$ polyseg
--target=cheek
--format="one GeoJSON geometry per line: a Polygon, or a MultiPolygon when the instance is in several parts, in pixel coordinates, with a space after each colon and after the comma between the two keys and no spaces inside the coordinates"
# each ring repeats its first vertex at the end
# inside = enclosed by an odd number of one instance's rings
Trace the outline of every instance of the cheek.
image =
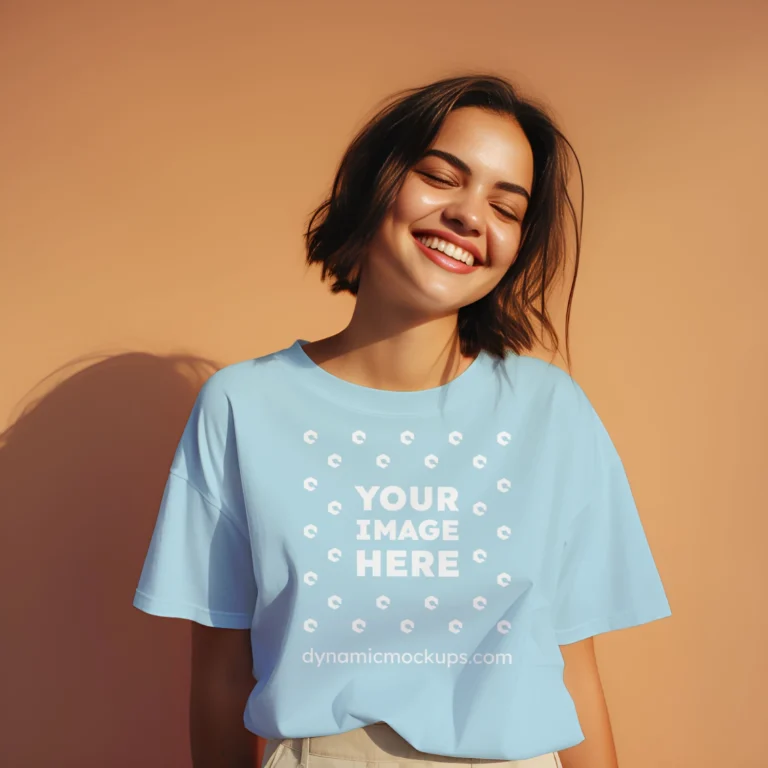
{"type": "Polygon", "coordinates": [[[521,229],[517,226],[513,227],[510,226],[488,231],[488,246],[492,260],[496,265],[506,270],[516,259],[521,237],[521,229]]]}
{"type": "Polygon", "coordinates": [[[392,218],[400,223],[410,224],[419,220],[435,210],[440,204],[437,193],[425,185],[407,177],[392,206],[392,218]]]}

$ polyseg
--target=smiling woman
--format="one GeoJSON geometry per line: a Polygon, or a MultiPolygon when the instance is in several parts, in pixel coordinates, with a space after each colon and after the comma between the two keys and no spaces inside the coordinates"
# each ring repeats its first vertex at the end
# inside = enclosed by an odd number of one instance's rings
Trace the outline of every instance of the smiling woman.
{"type": "Polygon", "coordinates": [[[570,311],[580,256],[581,229],[568,190],[568,142],[542,105],[522,97],[510,83],[493,75],[444,79],[427,87],[405,90],[371,118],[351,143],[340,164],[330,196],[313,212],[306,233],[308,263],[321,263],[323,279],[332,278],[331,290],[357,294],[380,293],[381,286],[407,300],[414,311],[457,312],[462,355],[473,357],[482,349],[501,358],[509,348],[517,353],[532,349],[537,338],[531,319],[536,318],[557,352],[560,344],[546,304],[558,272],[565,270],[567,254],[566,220],[573,224],[575,263],[566,316],[566,351],[569,363],[568,338],[570,311]],[[467,276],[464,280],[451,279],[453,275],[467,276]]]}
{"type": "Polygon", "coordinates": [[[591,637],[662,618],[671,613],[619,455],[585,392],[565,371],[531,356],[537,324],[559,346],[547,307],[549,291],[566,261],[566,225],[574,225],[576,266],[567,303],[569,315],[580,249],[580,225],[567,192],[569,145],[546,112],[500,77],[471,75],[443,80],[399,94],[364,126],[343,157],[328,197],[311,215],[305,232],[308,263],[319,263],[334,292],[348,291],[357,297],[350,323],[335,335],[229,365],[212,375],[201,391],[176,451],[134,605],[152,614],[183,617],[216,630],[193,633],[192,741],[195,766],[241,766],[249,760],[238,713],[248,730],[267,739],[263,768],[336,767],[375,762],[412,768],[493,762],[495,768],[616,768],[616,756],[591,637]],[[243,705],[245,676],[251,691],[243,705]]]}

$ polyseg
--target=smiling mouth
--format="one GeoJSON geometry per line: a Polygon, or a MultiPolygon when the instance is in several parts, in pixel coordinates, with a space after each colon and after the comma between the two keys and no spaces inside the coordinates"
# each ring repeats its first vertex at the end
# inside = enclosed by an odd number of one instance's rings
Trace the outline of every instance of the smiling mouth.
{"type": "Polygon", "coordinates": [[[413,234],[415,243],[426,257],[436,265],[455,274],[469,274],[480,268],[482,263],[475,263],[473,255],[454,245],[435,236],[413,234]]]}
{"type": "Polygon", "coordinates": [[[428,248],[439,252],[455,260],[472,267],[475,262],[475,256],[464,249],[448,241],[442,239],[436,236],[415,234],[414,238],[428,248]]]}

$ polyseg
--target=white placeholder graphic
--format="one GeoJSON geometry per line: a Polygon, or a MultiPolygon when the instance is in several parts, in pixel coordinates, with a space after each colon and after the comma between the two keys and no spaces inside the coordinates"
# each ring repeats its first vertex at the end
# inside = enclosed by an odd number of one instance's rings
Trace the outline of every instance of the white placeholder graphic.
{"type": "MultiPolygon", "coordinates": [[[[406,466],[401,466],[400,455],[395,452],[395,462],[388,453],[376,453],[376,448],[387,450],[387,442],[376,445],[378,441],[375,434],[372,438],[374,465],[388,472],[380,476],[387,478],[387,482],[368,481],[365,485],[355,485],[355,479],[351,478],[350,483],[359,497],[358,508],[362,510],[364,519],[358,520],[356,514],[349,514],[352,510],[348,501],[341,502],[343,489],[335,482],[325,479],[330,476],[306,477],[303,482],[303,488],[310,492],[316,491],[322,485],[326,489],[332,486],[335,490],[330,491],[336,498],[321,500],[326,504],[329,515],[340,516],[343,506],[350,520],[338,523],[348,526],[354,521],[359,529],[355,539],[390,540],[408,538],[445,541],[458,539],[458,519],[440,518],[438,513],[455,513],[451,516],[455,518],[461,509],[474,513],[468,518],[470,527],[482,525],[470,521],[485,516],[493,507],[492,498],[487,502],[465,497],[463,506],[459,501],[460,488],[450,484],[440,485],[440,481],[430,483],[426,476],[440,477],[440,471],[430,474],[441,463],[438,455],[430,452],[427,456],[420,450],[407,461],[406,466]],[[408,470],[407,463],[418,470],[423,461],[420,473],[424,479],[415,478],[409,482],[400,481],[402,486],[398,484],[399,473],[408,470]],[[427,520],[416,521],[392,516],[404,510],[409,510],[419,515],[429,513],[427,520]]],[[[445,562],[436,561],[434,553],[429,549],[411,551],[403,544],[377,550],[358,550],[357,565],[357,576],[406,576],[458,576],[458,569],[455,560],[459,554],[454,543],[451,549],[439,550],[438,555],[446,555],[445,562]],[[359,560],[361,551],[370,554],[371,566],[367,559],[361,572],[359,560]],[[385,556],[387,568],[381,571],[385,556]],[[406,560],[411,554],[413,563],[406,560]]],[[[424,611],[438,611],[439,626],[445,628],[453,635],[461,634],[469,617],[479,612],[494,613],[487,608],[493,601],[481,593],[471,598],[473,613],[461,618],[442,617],[438,609],[442,600],[432,593],[424,598],[423,593],[416,598],[422,601],[424,611]]],[[[384,594],[370,592],[368,598],[380,612],[387,611],[402,633],[409,634],[415,631],[418,617],[402,619],[402,614],[391,606],[398,606],[398,593],[384,594]]],[[[484,567],[488,580],[495,579],[497,585],[503,588],[508,587],[513,580],[510,574],[498,571],[491,563],[495,555],[482,548],[475,548],[471,553],[471,560],[480,565],[487,563],[484,567]]],[[[470,453],[460,461],[465,462],[463,472],[470,472],[474,477],[488,477],[484,474],[477,476],[468,465],[470,459],[472,467],[482,471],[490,464],[487,455],[470,453]]],[[[329,453],[321,449],[321,453],[316,456],[316,466],[327,463],[332,470],[339,469],[344,461],[340,453],[335,452],[329,453]]],[[[325,596],[320,598],[327,604],[327,610],[339,611],[345,599],[341,594],[330,594],[326,590],[325,596]]],[[[413,430],[405,429],[390,436],[404,446],[410,446],[417,440],[413,430]]],[[[442,433],[452,447],[463,444],[464,435],[457,430],[442,433]]],[[[311,540],[320,539],[319,525],[312,523],[303,526],[304,537],[311,540]]],[[[504,477],[494,480],[492,474],[487,479],[495,483],[499,493],[507,493],[512,487],[511,481],[504,477]]],[[[508,525],[498,525],[495,529],[496,538],[504,541],[511,538],[513,529],[508,525]]],[[[365,618],[356,618],[348,624],[355,633],[360,634],[368,630],[365,618]]],[[[359,429],[350,433],[352,444],[361,445],[368,441],[365,430],[359,429]]],[[[328,549],[324,547],[329,562],[338,563],[342,557],[342,548],[336,547],[328,549]]],[[[317,430],[308,430],[302,434],[306,445],[313,445],[320,439],[317,430]]],[[[500,446],[508,446],[512,439],[511,432],[501,431],[494,436],[500,446]]],[[[313,587],[319,580],[319,574],[311,570],[304,573],[302,582],[313,587]]],[[[320,624],[314,617],[304,621],[304,629],[308,632],[317,632],[320,624]]],[[[494,623],[497,631],[502,634],[510,633],[510,621],[499,621],[494,623]]],[[[350,456],[345,453],[347,469],[358,463],[360,458],[354,459],[350,465],[350,456]]],[[[404,459],[413,449],[404,448],[402,455],[404,459]]],[[[343,581],[343,586],[334,587],[344,593],[347,583],[343,581]]],[[[475,488],[475,492],[480,496],[484,495],[482,488],[475,488]]],[[[337,543],[343,547],[346,541],[338,538],[337,543]]],[[[347,447],[347,451],[353,450],[356,457],[360,455],[357,450],[347,447]]],[[[379,582],[378,589],[389,589],[379,582]]],[[[343,476],[341,472],[333,477],[343,476]]],[[[457,455],[464,450],[456,450],[457,455]]],[[[468,594],[461,601],[467,600],[468,594]]]]}

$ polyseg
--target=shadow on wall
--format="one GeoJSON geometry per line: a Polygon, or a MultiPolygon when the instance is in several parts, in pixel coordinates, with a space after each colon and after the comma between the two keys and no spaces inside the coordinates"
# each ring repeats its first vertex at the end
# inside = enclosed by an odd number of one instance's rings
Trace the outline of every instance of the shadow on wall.
{"type": "Polygon", "coordinates": [[[43,765],[123,768],[190,765],[188,722],[190,622],[149,616],[131,606],[173,455],[200,387],[220,366],[203,358],[132,353],[105,358],[76,360],[41,381],[15,422],[0,437],[0,582],[4,587],[2,633],[3,734],[0,763],[18,768],[37,768],[43,765]]]}

